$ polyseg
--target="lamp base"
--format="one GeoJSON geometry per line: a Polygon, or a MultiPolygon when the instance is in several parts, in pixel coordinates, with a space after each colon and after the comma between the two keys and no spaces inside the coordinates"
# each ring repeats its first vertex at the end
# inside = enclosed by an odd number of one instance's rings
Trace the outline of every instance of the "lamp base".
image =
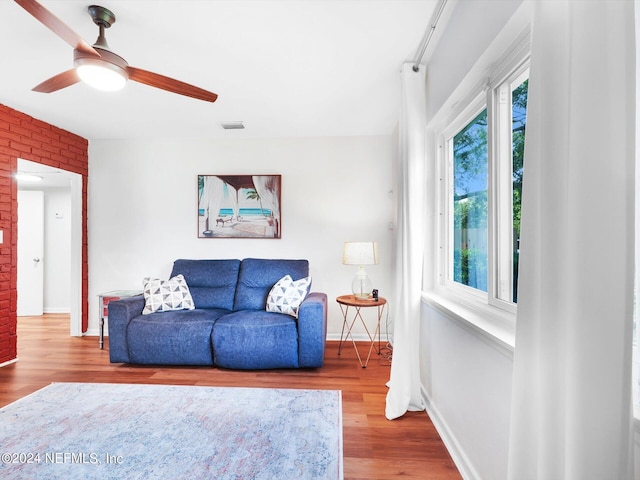
{"type": "Polygon", "coordinates": [[[370,296],[369,294],[359,294],[354,293],[354,297],[359,300],[367,300],[371,297],[370,296]]]}
{"type": "Polygon", "coordinates": [[[352,282],[352,291],[354,295],[357,299],[364,300],[368,299],[373,289],[372,283],[362,266],[360,266],[357,273],[352,282]]]}

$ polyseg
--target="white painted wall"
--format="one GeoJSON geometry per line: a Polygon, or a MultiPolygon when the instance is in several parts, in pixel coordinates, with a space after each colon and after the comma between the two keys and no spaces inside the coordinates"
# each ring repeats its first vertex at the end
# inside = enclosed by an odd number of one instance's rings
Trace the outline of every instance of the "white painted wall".
{"type": "Polygon", "coordinates": [[[467,83],[476,79],[468,77],[479,74],[479,79],[484,68],[491,69],[491,58],[487,63],[483,63],[487,50],[512,18],[524,0],[457,0],[450,19],[427,65],[426,75],[427,121],[440,114],[443,107],[450,108],[452,98],[458,90],[463,90],[467,83]]]}
{"type": "Polygon", "coordinates": [[[98,334],[97,294],[118,289],[140,289],[144,276],[168,278],[174,260],[178,258],[304,258],[309,259],[314,291],[326,292],[329,298],[328,338],[339,338],[342,325],[342,317],[334,297],[349,293],[355,267],[341,265],[343,241],[374,240],[379,241],[380,265],[367,267],[367,272],[382,295],[388,297],[390,291],[392,219],[391,171],[392,141],[390,136],[271,139],[155,141],[91,141],[89,149],[88,221],[89,243],[89,334],[98,334]],[[197,174],[282,174],[282,239],[197,239],[197,174]]]}
{"type": "Polygon", "coordinates": [[[44,272],[44,313],[70,313],[71,257],[71,195],[70,188],[52,188],[44,190],[45,196],[44,218],[45,238],[45,256],[46,260],[44,272]]]}
{"type": "Polygon", "coordinates": [[[460,470],[467,479],[499,480],[507,478],[507,467],[511,401],[513,350],[498,341],[477,331],[476,327],[453,316],[447,315],[427,304],[422,305],[421,342],[421,378],[423,390],[428,406],[427,410],[460,470]]]}

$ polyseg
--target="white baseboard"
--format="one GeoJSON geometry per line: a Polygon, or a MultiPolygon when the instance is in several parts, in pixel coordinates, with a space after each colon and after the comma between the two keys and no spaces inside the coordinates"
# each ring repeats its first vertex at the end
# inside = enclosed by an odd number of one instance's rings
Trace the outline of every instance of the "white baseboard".
{"type": "Polygon", "coordinates": [[[70,309],[67,307],[46,307],[43,309],[43,313],[48,314],[70,314],[70,309]]]}
{"type": "Polygon", "coordinates": [[[17,362],[18,360],[17,356],[16,358],[5,362],[0,364],[0,368],[17,362]]]}
{"type": "MultiPolygon", "coordinates": [[[[366,333],[360,334],[354,334],[353,337],[355,341],[360,342],[370,342],[370,339],[366,333]]],[[[334,333],[328,333],[325,340],[332,341],[340,341],[341,339],[340,334],[334,333]]],[[[386,343],[389,341],[386,334],[381,334],[380,339],[381,342],[386,343]]],[[[350,338],[346,341],[351,341],[351,336],[350,338]]],[[[377,335],[375,340],[377,341],[377,335]]]]}
{"type": "MultiPolygon", "coordinates": [[[[360,334],[354,334],[353,337],[356,342],[370,342],[370,340],[366,333],[360,334]]],[[[93,327],[95,328],[90,328],[81,335],[83,336],[99,336],[99,327],[93,327]]],[[[331,341],[340,341],[341,339],[340,334],[334,333],[328,333],[326,339],[326,340],[331,341]]],[[[386,335],[382,334],[380,337],[380,341],[384,343],[390,342],[386,335]]],[[[105,324],[104,336],[107,337],[109,336],[107,327],[105,324]]],[[[352,341],[350,336],[349,339],[342,339],[346,341],[352,341]]],[[[48,313],[54,313],[52,312],[45,312],[48,313]]],[[[65,313],[64,311],[59,313],[65,313]]],[[[377,336],[376,339],[377,342],[377,336]]]]}
{"type": "Polygon", "coordinates": [[[453,460],[460,473],[464,480],[482,480],[481,478],[471,463],[454,435],[443,418],[442,418],[437,409],[431,402],[424,388],[421,386],[421,394],[428,414],[430,418],[453,460]]]}
{"type": "MultiPolygon", "coordinates": [[[[370,342],[370,339],[365,332],[361,334],[354,334],[353,337],[356,342],[370,342]]],[[[87,330],[83,335],[86,336],[99,336],[99,327],[95,327],[87,330]]],[[[326,340],[331,341],[340,341],[341,339],[340,334],[334,333],[328,333],[326,339],[326,340]]],[[[381,334],[380,339],[381,342],[384,343],[390,342],[386,334],[381,334]]],[[[108,338],[108,329],[105,324],[104,336],[108,338]]],[[[350,342],[351,337],[345,340],[350,342]]],[[[377,341],[377,336],[375,340],[377,341]]]]}
{"type": "MultiPolygon", "coordinates": [[[[98,337],[99,335],[99,327],[95,327],[97,328],[91,328],[87,330],[87,331],[83,333],[83,336],[94,336],[98,337]]],[[[108,335],[108,333],[105,328],[104,336],[107,337],[108,335]]]]}

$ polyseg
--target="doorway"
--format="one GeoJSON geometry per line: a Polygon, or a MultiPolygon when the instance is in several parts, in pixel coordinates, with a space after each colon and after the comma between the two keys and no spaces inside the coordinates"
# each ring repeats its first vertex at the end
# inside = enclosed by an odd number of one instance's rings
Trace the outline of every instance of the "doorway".
{"type": "MultiPolygon", "coordinates": [[[[18,226],[18,278],[24,277],[21,265],[31,266],[35,263],[40,265],[43,271],[42,297],[44,313],[69,313],[70,336],[82,336],[82,175],[40,164],[22,159],[18,159],[18,172],[32,175],[40,178],[34,182],[18,181],[18,191],[42,191],[44,198],[44,244],[42,257],[20,258],[27,248],[21,248],[23,233],[18,226]],[[37,263],[33,258],[40,258],[37,263]]],[[[21,296],[41,294],[22,290],[18,282],[18,300],[21,296]]]]}

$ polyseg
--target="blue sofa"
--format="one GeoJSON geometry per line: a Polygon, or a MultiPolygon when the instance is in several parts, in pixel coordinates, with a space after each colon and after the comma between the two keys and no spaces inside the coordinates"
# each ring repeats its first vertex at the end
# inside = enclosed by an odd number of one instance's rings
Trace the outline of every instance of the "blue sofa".
{"type": "Polygon", "coordinates": [[[327,310],[327,297],[325,293],[311,292],[300,305],[297,318],[281,313],[267,312],[265,308],[267,297],[272,286],[287,274],[295,280],[309,276],[308,260],[250,259],[240,260],[175,260],[171,277],[183,274],[196,307],[192,310],[177,310],[141,315],[146,300],[140,295],[111,302],[108,306],[108,321],[110,362],[117,363],[168,365],[211,365],[234,369],[261,369],[319,367],[323,365],[326,334],[327,310]]]}

